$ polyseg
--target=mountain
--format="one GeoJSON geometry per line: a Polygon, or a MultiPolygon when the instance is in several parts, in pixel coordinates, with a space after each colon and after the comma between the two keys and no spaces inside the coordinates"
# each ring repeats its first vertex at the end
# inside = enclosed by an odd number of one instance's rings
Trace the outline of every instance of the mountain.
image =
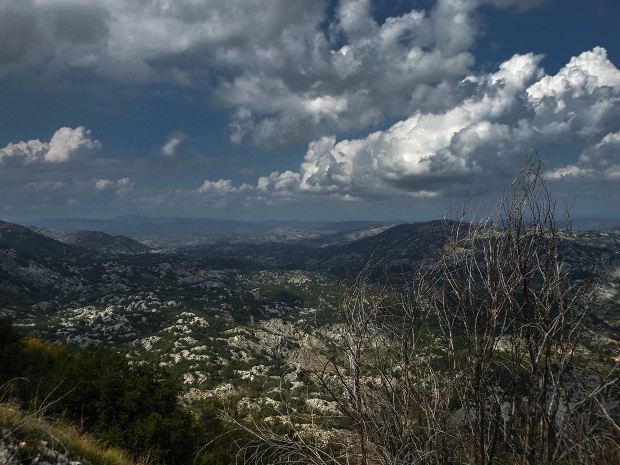
{"type": "Polygon", "coordinates": [[[5,249],[11,249],[25,256],[31,256],[63,260],[79,258],[84,256],[86,252],[83,248],[72,245],[65,244],[56,240],[37,233],[26,227],[12,223],[0,221],[0,248],[5,249]]]}
{"type": "Polygon", "coordinates": [[[576,219],[571,219],[571,226],[574,231],[613,231],[620,232],[620,219],[606,219],[584,218],[578,218],[576,219]]]}
{"type": "MultiPolygon", "coordinates": [[[[63,243],[19,225],[0,222],[0,316],[10,316],[24,332],[37,331],[47,338],[79,345],[99,344],[124,349],[136,360],[150,360],[183,376],[189,396],[202,396],[222,383],[272,379],[264,373],[277,374],[274,383],[298,362],[284,362],[281,354],[294,353],[302,342],[316,336],[318,326],[329,340],[336,340],[341,334],[336,308],[342,279],[351,280],[370,262],[377,265],[372,278],[388,277],[396,290],[400,284],[410,283],[419,260],[435,257],[445,243],[450,223],[439,220],[413,224],[371,225],[352,231],[324,234],[291,228],[272,229],[253,236],[227,234],[212,238],[212,243],[153,251],[138,248],[136,253],[109,254],[101,252],[114,237],[101,233],[63,233],[47,230],[42,233],[91,248],[63,243]]],[[[595,263],[600,277],[590,310],[597,323],[596,333],[609,334],[609,327],[620,327],[620,234],[606,231],[587,231],[565,236],[572,246],[562,257],[563,265],[575,275],[587,276],[595,263]]]]}
{"type": "MultiPolygon", "coordinates": [[[[327,356],[347,362],[348,358],[339,356],[348,328],[339,310],[344,296],[353,296],[341,278],[354,278],[369,262],[375,265],[373,279],[389,276],[391,284],[380,304],[408,299],[400,284],[412,283],[413,272],[420,260],[435,258],[445,244],[451,223],[443,220],[393,225],[367,224],[354,230],[337,231],[297,228],[290,224],[255,230],[252,234],[233,232],[210,236],[207,242],[152,251],[134,240],[91,231],[36,230],[0,221],[0,317],[9,316],[22,334],[35,333],[45,339],[75,346],[105,346],[117,350],[137,368],[147,361],[178,376],[184,387],[179,401],[205,412],[210,405],[231,405],[241,417],[255,411],[258,419],[286,409],[277,399],[291,399],[296,410],[304,415],[318,411],[330,416],[338,412],[339,405],[326,399],[325,390],[309,383],[313,369],[325,373],[327,356]]],[[[588,277],[594,268],[600,277],[592,291],[578,355],[609,366],[620,360],[619,333],[620,319],[620,234],[611,230],[560,232],[561,266],[572,277],[588,277]]],[[[416,337],[422,351],[428,338],[431,351],[419,353],[441,364],[444,344],[435,342],[435,319],[427,318],[416,337]]],[[[382,324],[358,327],[384,361],[388,344],[376,345],[376,332],[382,324]]],[[[373,301],[376,280],[371,280],[360,297],[373,301]]],[[[510,338],[498,338],[498,351],[510,346],[510,338]]],[[[395,324],[401,324],[400,313],[388,313],[395,324]]],[[[370,376],[359,385],[374,388],[370,376]]],[[[17,437],[7,445],[23,443],[28,438],[17,437]]]]}
{"type": "Polygon", "coordinates": [[[135,240],[125,236],[114,236],[98,231],[93,231],[83,230],[67,233],[61,231],[47,228],[35,229],[36,232],[42,235],[70,245],[78,246],[92,250],[110,254],[137,254],[149,252],[149,247],[135,240]]]}
{"type": "Polygon", "coordinates": [[[219,240],[224,236],[228,236],[229,241],[250,241],[269,242],[299,238],[306,238],[332,234],[344,231],[350,231],[373,226],[385,226],[385,223],[365,221],[319,222],[287,221],[272,221],[250,222],[205,218],[149,217],[137,215],[131,215],[107,219],[49,218],[30,222],[28,225],[43,229],[51,229],[69,233],[84,230],[99,231],[116,236],[127,236],[157,247],[170,247],[180,245],[196,245],[204,243],[213,243],[215,238],[219,240]]]}
{"type": "MultiPolygon", "coordinates": [[[[375,226],[328,235],[291,228],[276,228],[257,236],[222,235],[209,244],[151,252],[144,245],[125,237],[114,237],[101,232],[83,231],[67,233],[46,229],[36,231],[16,224],[0,222],[0,314],[10,315],[27,324],[42,325],[39,330],[71,336],[49,323],[72,309],[85,309],[95,305],[106,312],[105,301],[142,309],[133,316],[124,310],[100,317],[105,321],[129,320],[126,333],[117,329],[111,340],[119,342],[152,330],[154,322],[163,318],[154,310],[169,301],[173,310],[207,308],[209,313],[240,320],[288,313],[292,305],[321,299],[330,286],[316,282],[335,283],[336,279],[355,276],[371,259],[381,262],[381,267],[399,275],[410,270],[418,258],[432,250],[442,227],[442,221],[389,227],[375,226]],[[257,282],[266,288],[263,292],[257,282]]],[[[81,322],[91,310],[83,310],[86,314],[79,313],[81,322]]]]}
{"type": "Polygon", "coordinates": [[[420,260],[433,256],[446,241],[448,236],[448,223],[442,220],[437,220],[419,223],[395,225],[387,228],[372,228],[342,235],[343,242],[319,248],[309,259],[305,261],[305,266],[310,269],[339,270],[348,276],[355,275],[370,262],[377,264],[381,270],[387,272],[395,277],[409,274],[420,260]]]}
{"type": "Polygon", "coordinates": [[[226,236],[222,236],[212,243],[178,248],[178,252],[194,256],[242,258],[259,265],[275,268],[295,269],[327,272],[339,277],[351,277],[357,275],[370,261],[380,264],[381,268],[392,273],[400,275],[411,271],[418,261],[434,251],[445,242],[447,235],[447,223],[441,220],[427,222],[389,226],[370,226],[357,230],[284,241],[278,240],[269,241],[259,240],[231,240],[226,236]]]}
{"type": "Polygon", "coordinates": [[[65,296],[79,293],[85,289],[83,276],[76,271],[81,263],[88,262],[92,252],[80,247],[66,244],[39,234],[23,226],[0,221],[0,310],[4,311],[10,308],[34,305],[43,300],[48,300],[48,295],[53,295],[57,301],[65,296]]]}

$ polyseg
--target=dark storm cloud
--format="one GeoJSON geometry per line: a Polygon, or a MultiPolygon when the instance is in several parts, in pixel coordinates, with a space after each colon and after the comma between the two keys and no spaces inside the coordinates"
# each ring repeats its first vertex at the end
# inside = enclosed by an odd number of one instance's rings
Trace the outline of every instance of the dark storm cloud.
{"type": "Polygon", "coordinates": [[[61,6],[49,9],[47,15],[51,23],[54,38],[77,45],[100,42],[107,39],[109,32],[108,22],[110,18],[108,12],[100,7],[86,5],[78,8],[74,6],[62,5],[61,6]]]}
{"type": "Polygon", "coordinates": [[[43,42],[43,35],[36,16],[32,10],[32,2],[27,0],[23,2],[7,2],[0,6],[0,74],[5,72],[12,66],[24,64],[39,55],[43,42]]]}
{"type": "Polygon", "coordinates": [[[109,34],[109,13],[103,8],[86,4],[67,4],[60,2],[36,3],[30,0],[17,2],[6,2],[0,6],[0,74],[12,71],[17,73],[34,70],[57,72],[65,67],[78,66],[89,66],[95,57],[103,51],[109,34]]]}

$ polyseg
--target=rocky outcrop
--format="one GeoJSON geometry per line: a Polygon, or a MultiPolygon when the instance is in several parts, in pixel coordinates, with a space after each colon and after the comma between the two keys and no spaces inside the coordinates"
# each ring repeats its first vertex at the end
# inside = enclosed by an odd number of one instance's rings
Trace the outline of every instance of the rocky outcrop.
{"type": "Polygon", "coordinates": [[[60,443],[56,443],[55,448],[47,441],[39,439],[33,439],[7,429],[0,429],[0,464],[5,465],[82,465],[84,462],[72,456],[60,447],[60,443]]]}

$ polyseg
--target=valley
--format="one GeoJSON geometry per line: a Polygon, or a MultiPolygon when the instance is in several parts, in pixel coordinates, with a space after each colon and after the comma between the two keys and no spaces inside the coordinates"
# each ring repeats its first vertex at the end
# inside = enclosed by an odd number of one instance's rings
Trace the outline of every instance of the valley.
{"type": "MultiPolygon", "coordinates": [[[[359,273],[367,269],[366,283],[373,288],[397,295],[406,291],[420,262],[437,258],[445,246],[450,223],[442,220],[421,223],[390,225],[365,225],[359,229],[341,231],[279,227],[272,229],[201,235],[178,230],[160,237],[137,234],[135,238],[85,230],[65,231],[0,222],[0,316],[11,318],[20,333],[75,347],[103,346],[122,353],[131,364],[149,363],[173,374],[182,382],[181,403],[193,410],[211,401],[234,408],[236,418],[276,417],[285,422],[287,415],[339,416],[339,406],[311,373],[327,369],[329,358],[315,358],[330,347],[339,347],[349,330],[339,308],[359,273]]],[[[607,364],[620,357],[620,349],[614,342],[620,332],[620,234],[616,229],[576,231],[562,236],[571,253],[562,257],[563,264],[576,277],[596,271],[598,278],[587,320],[586,345],[600,363],[607,364]]],[[[426,336],[430,348],[441,341],[432,328],[426,336]]],[[[325,432],[335,428],[325,423],[325,432]]]]}

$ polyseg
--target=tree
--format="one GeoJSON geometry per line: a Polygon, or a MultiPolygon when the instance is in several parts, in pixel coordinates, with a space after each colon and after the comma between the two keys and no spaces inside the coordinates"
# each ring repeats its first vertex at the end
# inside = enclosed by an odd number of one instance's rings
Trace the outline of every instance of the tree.
{"type": "Polygon", "coordinates": [[[180,381],[162,368],[145,363],[133,364],[122,354],[100,347],[76,348],[70,349],[63,345],[42,340],[34,334],[24,338],[13,328],[10,320],[0,318],[0,398],[8,391],[11,398],[41,414],[49,415],[77,423],[86,431],[94,434],[108,445],[123,447],[135,456],[148,457],[151,461],[165,463],[195,463],[204,437],[192,413],[179,405],[178,396],[182,389],[180,381]]]}
{"type": "Polygon", "coordinates": [[[471,462],[484,465],[496,461],[497,454],[514,462],[550,464],[572,460],[599,463],[609,457],[605,444],[612,444],[617,458],[618,433],[604,405],[617,388],[617,374],[594,371],[590,363],[587,346],[589,306],[595,281],[594,274],[579,280],[563,259],[570,253],[569,218],[566,212],[559,223],[556,218],[556,205],[542,177],[540,160],[532,158],[506,191],[498,206],[483,223],[464,224],[463,214],[452,224],[448,244],[430,274],[441,283],[433,304],[440,324],[442,336],[449,345],[453,372],[465,381],[458,386],[458,402],[463,413],[461,424],[471,435],[467,452],[471,462]],[[460,351],[466,356],[465,363],[457,363],[460,351]],[[607,424],[594,436],[589,431],[607,424]]]}
{"type": "Polygon", "coordinates": [[[252,458],[265,462],[357,463],[361,464],[462,463],[485,465],[496,463],[548,464],[563,463],[618,463],[620,459],[620,429],[617,424],[618,378],[615,368],[593,365],[588,340],[589,303],[596,281],[593,275],[580,279],[563,259],[570,253],[570,219],[567,213],[557,220],[557,207],[542,177],[540,161],[533,155],[505,192],[498,206],[483,221],[469,222],[469,202],[445,222],[442,232],[445,237],[438,254],[421,264],[407,292],[396,294],[387,287],[370,284],[371,267],[367,267],[339,302],[345,332],[336,347],[324,347],[314,356],[315,368],[305,370],[339,406],[340,415],[322,422],[329,429],[338,421],[349,420],[349,427],[332,434],[340,440],[327,450],[319,441],[311,440],[301,422],[316,423],[314,414],[292,418],[285,434],[262,422],[246,428],[258,439],[252,458]]]}

